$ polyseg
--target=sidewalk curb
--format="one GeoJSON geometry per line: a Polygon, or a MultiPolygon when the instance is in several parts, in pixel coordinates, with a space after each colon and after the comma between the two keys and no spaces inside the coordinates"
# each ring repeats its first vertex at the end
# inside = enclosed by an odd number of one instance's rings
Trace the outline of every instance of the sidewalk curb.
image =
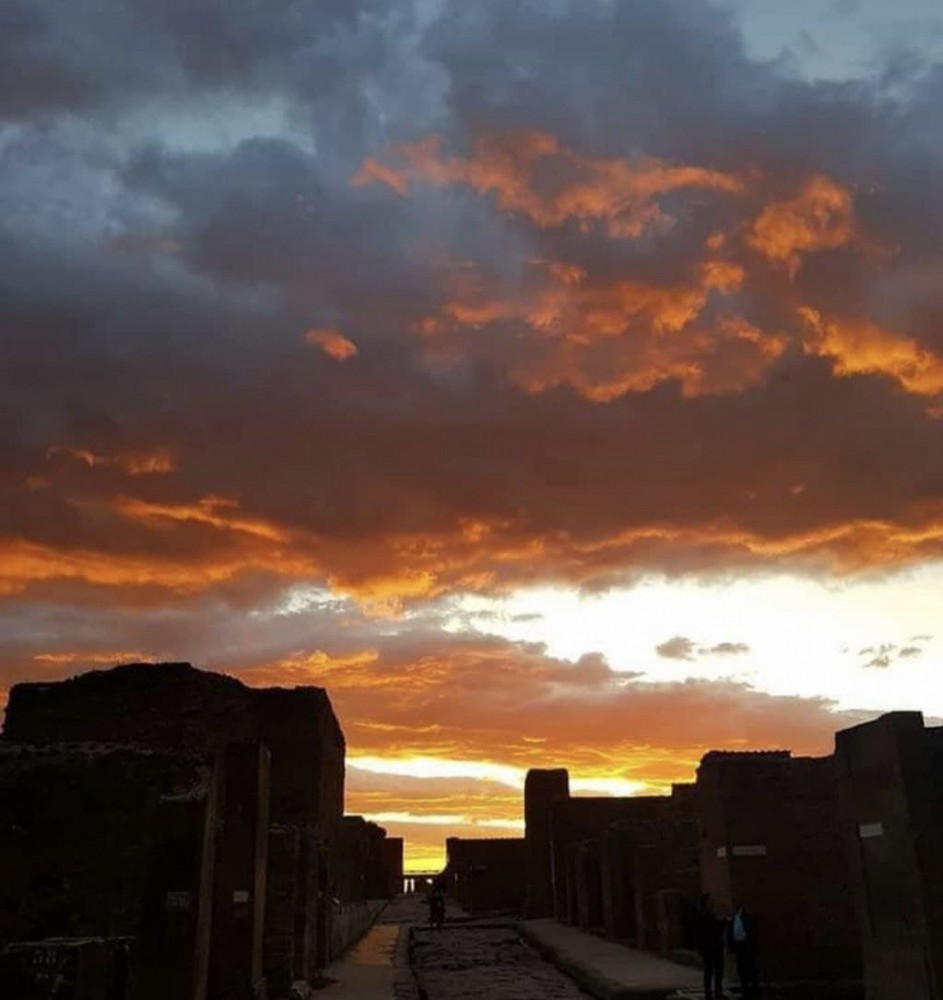
{"type": "Polygon", "coordinates": [[[394,992],[395,1000],[421,1000],[422,994],[411,959],[411,943],[413,926],[404,922],[400,927],[393,954],[394,980],[394,992]]]}
{"type": "Polygon", "coordinates": [[[630,987],[604,976],[585,963],[576,955],[548,944],[522,922],[516,925],[521,937],[543,957],[568,976],[582,989],[598,1000],[664,1000],[676,994],[677,988],[658,988],[630,987]]]}

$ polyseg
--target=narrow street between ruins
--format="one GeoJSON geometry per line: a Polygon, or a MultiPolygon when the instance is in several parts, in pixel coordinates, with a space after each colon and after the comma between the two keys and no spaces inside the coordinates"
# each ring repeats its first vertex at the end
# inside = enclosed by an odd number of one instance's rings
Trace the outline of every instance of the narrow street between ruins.
{"type": "MultiPolygon", "coordinates": [[[[553,934],[568,942],[568,953],[578,956],[584,975],[596,984],[589,994],[526,941],[523,929],[540,921],[523,925],[512,917],[471,918],[449,901],[445,927],[439,930],[428,927],[428,909],[423,894],[407,894],[390,901],[366,936],[342,959],[327,969],[318,996],[326,1000],[590,1000],[594,997],[662,996],[668,1000],[703,1000],[699,969],[682,967],[557,924],[553,934]],[[666,981],[656,985],[658,975],[678,976],[674,989],[666,981]],[[613,948],[620,954],[614,961],[605,954],[613,948]]],[[[819,988],[802,989],[795,983],[789,990],[767,989],[764,995],[781,1000],[836,1000],[819,988]]],[[[727,997],[737,998],[740,992],[729,977],[725,987],[727,997]]]]}
{"type": "Polygon", "coordinates": [[[422,895],[405,895],[391,902],[364,940],[344,958],[326,971],[326,987],[318,993],[326,1000],[490,1000],[587,1000],[589,996],[524,942],[514,921],[471,920],[450,903],[445,927],[440,931],[427,927],[428,910],[422,895]],[[391,925],[400,925],[397,933],[391,934],[391,925]]]}
{"type": "Polygon", "coordinates": [[[421,998],[431,1000],[576,1000],[588,997],[571,980],[538,955],[522,938],[514,923],[479,923],[470,925],[450,924],[441,930],[417,929],[413,932],[411,959],[421,998]]]}

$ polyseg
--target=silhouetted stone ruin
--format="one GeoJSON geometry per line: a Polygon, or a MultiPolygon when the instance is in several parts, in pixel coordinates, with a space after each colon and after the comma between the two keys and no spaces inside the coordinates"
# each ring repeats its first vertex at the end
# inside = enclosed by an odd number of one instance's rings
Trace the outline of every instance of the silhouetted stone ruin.
{"type": "Polygon", "coordinates": [[[524,905],[525,881],[521,874],[526,870],[526,841],[522,838],[469,839],[452,837],[446,840],[446,868],[444,874],[454,897],[464,910],[472,914],[489,912],[520,913],[524,905]]]}
{"type": "Polygon", "coordinates": [[[109,997],[151,1000],[287,996],[293,984],[312,983],[327,963],[365,929],[374,911],[366,900],[390,895],[403,863],[400,841],[398,874],[383,867],[398,857],[384,849],[385,830],[358,818],[343,818],[345,741],[326,693],[320,688],[252,689],[233,679],[178,664],[132,664],[54,684],[22,684],[12,688],[0,750],[0,948],[7,944],[0,968],[0,995],[13,996],[65,975],[99,984],[80,988],[75,1000],[109,997]],[[107,965],[113,982],[104,993],[107,965]]]}
{"type": "Polygon", "coordinates": [[[926,728],[920,712],[896,712],[836,734],[836,755],[842,827],[849,864],[853,898],[861,934],[865,984],[868,998],[894,1000],[943,996],[943,727],[926,728]]]}
{"type": "MultiPolygon", "coordinates": [[[[53,684],[23,684],[12,689],[0,751],[0,998],[40,1000],[71,983],[71,1000],[277,1000],[309,989],[325,966],[366,930],[376,913],[375,901],[403,890],[403,842],[362,817],[343,816],[345,741],[326,693],[319,688],[259,689],[180,664],[131,664],[53,684]]],[[[444,882],[468,913],[505,913],[559,921],[674,960],[695,961],[695,909],[701,893],[710,893],[722,914],[741,904],[760,921],[762,977],[785,988],[810,983],[816,997],[865,996],[871,1000],[936,1000],[943,974],[943,728],[926,728],[921,714],[904,711],[840,732],[832,757],[793,757],[788,750],[706,753],[693,783],[674,785],[670,794],[622,798],[571,796],[566,769],[535,769],[525,777],[523,838],[448,839],[444,882]]],[[[414,875],[406,880],[426,891],[433,877],[414,875]]]]}
{"type": "Polygon", "coordinates": [[[765,979],[784,986],[804,984],[818,997],[865,995],[871,1000],[936,1000],[943,975],[943,728],[926,728],[919,713],[894,713],[836,734],[836,754],[824,758],[793,757],[789,751],[711,752],[703,756],[694,784],[673,786],[671,795],[622,798],[571,797],[566,769],[529,770],[524,789],[524,840],[449,840],[447,870],[456,896],[471,910],[495,910],[519,898],[526,918],[551,918],[666,957],[695,962],[694,913],[701,893],[710,893],[721,914],[742,904],[761,925],[761,970],[765,979]]]}

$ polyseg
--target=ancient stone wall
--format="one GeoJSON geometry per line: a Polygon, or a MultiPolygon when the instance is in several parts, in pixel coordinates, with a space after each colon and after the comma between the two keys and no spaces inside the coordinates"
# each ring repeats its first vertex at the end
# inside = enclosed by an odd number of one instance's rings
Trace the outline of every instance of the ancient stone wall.
{"type": "MultiPolygon", "coordinates": [[[[26,933],[132,933],[143,915],[155,942],[170,934],[177,952],[194,956],[194,967],[179,973],[198,979],[193,996],[209,988],[220,1000],[257,984],[263,968],[273,997],[297,979],[312,981],[330,958],[334,873],[344,796],[344,738],[325,692],[318,688],[252,689],[231,678],[176,664],[131,664],[58,683],[17,685],[11,691],[1,746],[18,761],[10,770],[22,775],[4,790],[14,822],[0,829],[0,837],[23,837],[21,826],[52,814],[37,790],[46,786],[62,828],[77,831],[78,836],[53,843],[49,835],[37,853],[77,872],[70,883],[86,899],[93,884],[100,903],[89,903],[80,918],[61,911],[63,876],[57,871],[47,878],[44,900],[38,898],[29,914],[0,912],[0,938],[6,925],[18,939],[26,933]],[[177,827],[195,807],[155,807],[177,770],[202,766],[203,779],[216,761],[225,761],[219,803],[198,883],[172,889],[167,883],[153,899],[142,885],[144,858],[159,848],[152,833],[166,827],[169,879],[176,845],[203,843],[198,830],[188,840],[177,827]],[[32,774],[21,765],[28,751],[45,758],[64,741],[134,744],[122,757],[98,755],[101,776],[59,769],[55,777],[32,774]],[[206,928],[213,923],[216,941],[242,956],[238,963],[215,962],[206,928]],[[124,759],[153,762],[153,774],[135,763],[132,775],[120,772],[124,759]],[[24,749],[29,742],[45,747],[42,752],[24,749]]],[[[384,881],[379,850],[372,881],[384,881]]]]}
{"type": "Polygon", "coordinates": [[[469,913],[501,911],[518,913],[522,911],[526,890],[526,846],[524,838],[504,838],[482,839],[449,838],[446,842],[447,856],[446,872],[452,892],[462,907],[469,913]]]}
{"type": "MultiPolygon", "coordinates": [[[[550,810],[551,844],[551,863],[553,871],[562,873],[566,868],[567,848],[571,845],[600,839],[608,826],[621,821],[655,820],[672,812],[671,798],[667,796],[639,796],[623,798],[607,797],[577,797],[554,802],[550,810]]],[[[567,880],[559,877],[554,879],[554,915],[563,920],[574,909],[567,897],[567,880]]],[[[600,880],[599,897],[601,906],[611,905],[605,903],[603,893],[609,893],[609,888],[604,889],[600,880]]],[[[597,862],[596,868],[602,881],[602,869],[597,862]]],[[[631,857],[627,863],[631,865],[631,857]]]]}
{"type": "Polygon", "coordinates": [[[700,828],[700,857],[703,889],[713,895],[720,912],[730,914],[737,904],[744,904],[758,922],[761,970],[768,979],[854,980],[860,976],[859,940],[839,818],[835,761],[831,758],[793,758],[787,751],[763,753],[708,753],[701,762],[697,778],[698,820],[700,828]]]}
{"type": "Polygon", "coordinates": [[[386,832],[383,828],[361,816],[350,815],[342,818],[334,868],[336,875],[336,895],[342,904],[387,898],[389,894],[389,882],[386,869],[384,847],[386,832]]]}
{"type": "Polygon", "coordinates": [[[926,729],[920,712],[890,713],[870,723],[839,732],[836,736],[836,753],[843,828],[855,903],[861,931],[866,996],[883,1000],[928,1000],[939,996],[943,982],[943,824],[943,729],[926,729]]]}
{"type": "Polygon", "coordinates": [[[554,915],[554,868],[552,847],[551,809],[555,802],[569,800],[569,785],[568,772],[564,769],[533,769],[528,771],[525,781],[524,798],[527,884],[525,910],[527,917],[545,917],[554,915]]]}
{"type": "Polygon", "coordinates": [[[54,936],[118,936],[137,934],[159,807],[164,798],[182,797],[204,801],[212,765],[201,754],[181,754],[94,743],[37,746],[0,741],[0,943],[54,936]]]}
{"type": "Polygon", "coordinates": [[[404,866],[404,838],[393,838],[387,837],[384,841],[382,847],[382,855],[384,875],[386,889],[385,898],[391,898],[403,892],[404,866]]]}
{"type": "Polygon", "coordinates": [[[316,687],[251,689],[232,677],[197,670],[185,663],[162,664],[128,664],[108,670],[94,671],[58,683],[30,683],[15,685],[10,692],[3,733],[5,740],[38,744],[81,741],[142,744],[151,747],[217,752],[231,742],[260,741],[269,747],[272,757],[271,816],[274,823],[312,823],[324,839],[332,838],[343,813],[344,738],[325,691],[316,687]]]}

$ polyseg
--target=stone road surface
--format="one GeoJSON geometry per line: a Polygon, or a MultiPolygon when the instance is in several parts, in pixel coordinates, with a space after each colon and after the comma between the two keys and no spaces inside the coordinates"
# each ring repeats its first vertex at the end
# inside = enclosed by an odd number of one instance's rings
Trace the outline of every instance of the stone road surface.
{"type": "MultiPolygon", "coordinates": [[[[583,970],[573,969],[597,998],[672,997],[676,1000],[697,1000],[703,996],[695,984],[701,977],[696,969],[674,967],[668,982],[659,975],[657,987],[651,976],[651,956],[619,948],[615,959],[609,952],[615,947],[576,930],[558,925],[540,928],[543,922],[473,921],[449,904],[446,927],[437,931],[427,927],[428,911],[422,896],[402,896],[388,904],[362,941],[326,971],[322,988],[315,993],[316,1000],[589,1000],[590,994],[582,992],[576,983],[527,944],[521,932],[540,941],[541,946],[566,968],[576,960],[583,970]]],[[[764,993],[771,1000],[837,1000],[837,995],[792,989],[782,992],[773,989],[764,993]]],[[[728,989],[728,996],[737,997],[736,988],[728,989]]]]}
{"type": "Polygon", "coordinates": [[[322,1000],[589,1000],[573,982],[526,945],[514,923],[471,922],[461,911],[449,904],[445,929],[433,930],[427,926],[428,910],[421,896],[402,896],[390,903],[360,943],[325,971],[324,985],[314,996],[322,1000]]]}
{"type": "Polygon", "coordinates": [[[422,993],[430,1000],[586,1000],[586,996],[570,979],[544,960],[526,943],[513,925],[469,925],[454,924],[439,931],[423,928],[414,929],[411,953],[413,970],[422,993]]]}

